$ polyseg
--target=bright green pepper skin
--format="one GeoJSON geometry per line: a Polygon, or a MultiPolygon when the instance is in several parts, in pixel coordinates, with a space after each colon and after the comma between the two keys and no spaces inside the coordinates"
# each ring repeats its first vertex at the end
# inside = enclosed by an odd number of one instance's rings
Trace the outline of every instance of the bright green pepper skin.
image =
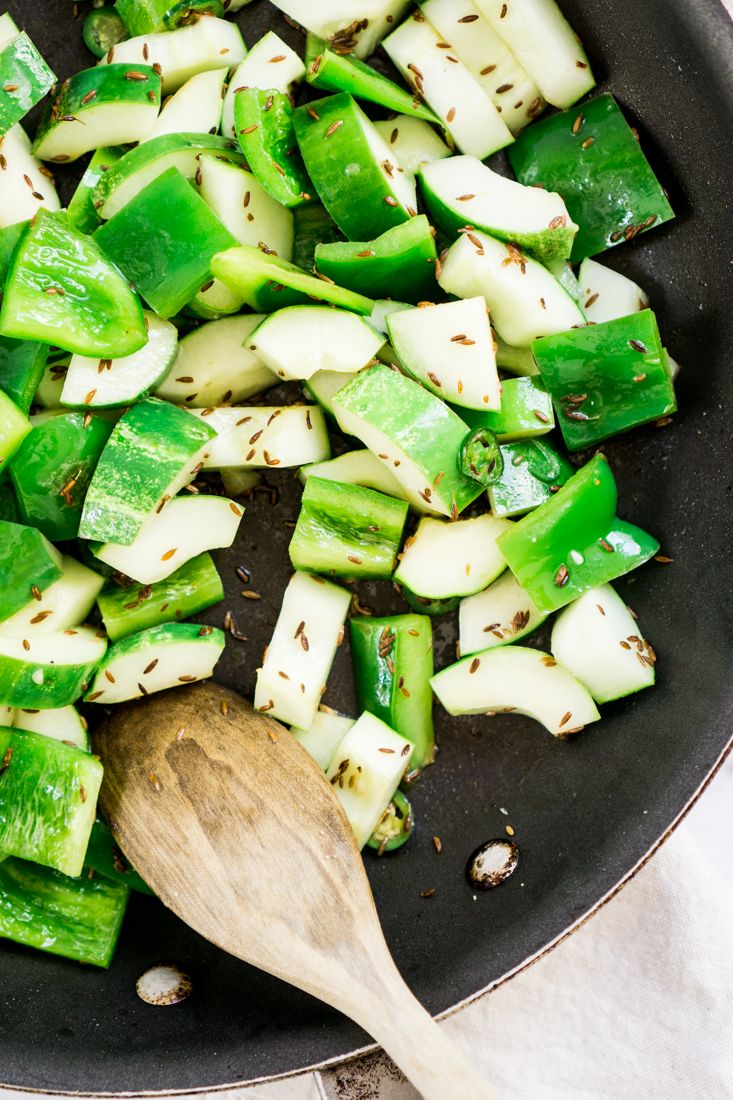
{"type": "Polygon", "coordinates": [[[109,826],[99,815],[92,828],[85,858],[85,866],[92,869],[105,877],[139,892],[152,896],[153,892],[127,861],[118,848],[109,826]]]}
{"type": "Polygon", "coordinates": [[[114,427],[113,423],[96,415],[69,411],[42,421],[33,428],[11,461],[10,472],[23,522],[36,527],[52,541],[62,541],[74,538],[78,531],[85,494],[104,447],[114,427]],[[62,491],[74,478],[74,483],[62,496],[62,491]],[[85,427],[86,415],[92,416],[85,427]]]}
{"type": "Polygon", "coordinates": [[[31,430],[31,425],[27,416],[23,413],[9,396],[0,389],[0,471],[4,470],[7,466],[8,461],[17,451],[31,430]]]}
{"type": "Polygon", "coordinates": [[[27,222],[19,222],[0,229],[0,293],[4,287],[10,266],[11,259],[14,251],[28,224],[27,222]]]}
{"type": "Polygon", "coordinates": [[[106,171],[122,157],[124,150],[119,147],[102,147],[95,151],[68,205],[67,216],[70,224],[81,233],[93,233],[102,223],[93,200],[94,190],[106,171]]]}
{"type": "Polygon", "coordinates": [[[352,618],[350,622],[350,636],[359,709],[368,711],[384,721],[415,745],[410,767],[419,769],[434,761],[435,749],[430,680],[433,668],[432,626],[429,618],[423,615],[409,615],[352,618]]]}
{"type": "Polygon", "coordinates": [[[114,6],[104,6],[100,8],[93,8],[85,18],[83,26],[83,37],[85,45],[96,58],[101,59],[113,46],[129,37],[128,29],[114,6]]]}
{"type": "Polygon", "coordinates": [[[9,396],[22,412],[27,414],[31,406],[33,399],[45,370],[49,351],[48,344],[32,341],[20,341],[0,336],[0,388],[9,396]]]}
{"type": "Polygon", "coordinates": [[[8,521],[15,524],[20,523],[20,516],[15,495],[10,477],[5,474],[0,474],[0,524],[4,521],[8,521]]]}
{"type": "Polygon", "coordinates": [[[551,398],[541,380],[535,376],[503,379],[500,411],[484,411],[452,406],[470,428],[484,427],[490,429],[501,443],[533,438],[549,433],[555,424],[551,398]]]}
{"type": "Polygon", "coordinates": [[[318,245],[332,243],[343,240],[343,235],[320,203],[312,203],[294,208],[294,228],[293,263],[307,272],[315,269],[315,253],[318,245]]]}
{"type": "Polygon", "coordinates": [[[612,436],[658,419],[676,411],[674,388],[667,369],[667,361],[654,314],[648,309],[627,316],[533,341],[532,350],[543,381],[551,394],[564,440],[569,450],[576,451],[591,447],[612,436]]]}
{"type": "Polygon", "coordinates": [[[551,612],[574,600],[589,588],[609,582],[629,572],[657,553],[659,542],[642,530],[617,518],[615,514],[617,499],[615,480],[604,455],[598,454],[576,473],[551,499],[518,522],[498,538],[498,545],[514,575],[541,611],[551,612]]]}
{"type": "Polygon", "coordinates": [[[25,32],[21,32],[0,50],[0,135],[4,134],[27,114],[47,93],[57,78],[25,32]]]}
{"type": "Polygon", "coordinates": [[[263,188],[278,202],[287,207],[298,206],[311,201],[314,196],[314,190],[300,155],[293,152],[297,145],[293,121],[294,108],[289,96],[276,90],[263,90],[256,88],[246,88],[237,92],[234,98],[235,133],[250,169],[263,188]]]}
{"type": "Polygon", "coordinates": [[[119,358],[139,350],[148,340],[141,304],[119,271],[111,265],[96,242],[73,229],[64,213],[40,209],[22,237],[12,257],[0,312],[0,335],[47,342],[69,351],[92,357],[119,358]]]}
{"type": "Polygon", "coordinates": [[[550,500],[554,493],[575,473],[572,465],[548,440],[523,440],[500,446],[504,469],[498,479],[490,485],[487,490],[492,513],[497,516],[510,517],[523,514],[550,500]]]}
{"type": "Polygon", "coordinates": [[[238,243],[176,168],[170,168],[140,191],[127,205],[96,231],[93,239],[130,281],[154,311],[165,319],[180,311],[210,277],[211,258],[218,252],[238,243]]]}
{"type": "Polygon", "coordinates": [[[220,0],[117,0],[116,8],[132,37],[175,28],[187,20],[190,14],[208,13],[220,17],[224,15],[224,6],[220,0]]]}
{"type": "Polygon", "coordinates": [[[438,290],[434,274],[437,255],[434,236],[427,218],[422,214],[387,231],[373,241],[320,244],[315,248],[315,260],[319,271],[343,286],[374,298],[390,297],[398,287],[401,299],[407,302],[429,300],[438,290]]]}
{"type": "Polygon", "coordinates": [[[33,595],[33,586],[42,592],[62,575],[60,555],[51,547],[39,530],[18,523],[2,520],[0,524],[0,576],[4,582],[0,590],[0,620],[6,619],[28,604],[33,595]]]}
{"type": "Polygon", "coordinates": [[[516,178],[525,185],[539,185],[561,194],[571,217],[579,226],[571,256],[573,264],[583,260],[668,220],[675,216],[662,188],[612,95],[606,93],[577,106],[535,122],[522,133],[507,152],[516,178]]]}
{"type": "Polygon", "coordinates": [[[398,789],[394,796],[377,827],[367,842],[369,848],[376,851],[380,856],[385,853],[394,851],[402,847],[412,834],[414,826],[414,816],[411,804],[406,795],[398,789]]]}

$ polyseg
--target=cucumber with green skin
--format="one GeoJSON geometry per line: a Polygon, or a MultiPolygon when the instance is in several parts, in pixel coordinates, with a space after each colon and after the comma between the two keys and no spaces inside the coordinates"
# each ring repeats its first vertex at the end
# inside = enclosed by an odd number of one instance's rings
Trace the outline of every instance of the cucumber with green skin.
{"type": "Polygon", "coordinates": [[[122,357],[138,350],[147,342],[147,336],[141,306],[122,274],[109,262],[96,242],[73,228],[63,213],[39,210],[32,225],[27,228],[12,257],[0,312],[0,335],[48,342],[68,351],[90,356],[122,357]]]}
{"type": "Polygon", "coordinates": [[[0,390],[0,472],[8,467],[8,462],[19,449],[23,441],[31,431],[31,424],[29,419],[6,393],[0,390]]]}
{"type": "Polygon", "coordinates": [[[43,635],[33,640],[0,636],[0,702],[11,706],[47,709],[67,706],[76,702],[106,650],[106,636],[88,627],[78,626],[58,633],[43,635]]]}
{"type": "Polygon", "coordinates": [[[46,588],[39,601],[31,596],[28,603],[13,615],[0,621],[0,636],[25,638],[29,640],[71,628],[85,622],[104,583],[104,578],[73,558],[65,555],[61,559],[62,575],[46,588]]]}
{"type": "Polygon", "coordinates": [[[138,36],[176,28],[182,22],[187,22],[193,14],[207,14],[221,17],[224,13],[224,6],[220,0],[164,0],[117,0],[116,9],[131,35],[138,36]]]}
{"type": "Polygon", "coordinates": [[[170,368],[155,390],[156,396],[192,408],[207,408],[230,403],[236,404],[276,384],[275,376],[248,347],[248,338],[264,318],[262,314],[249,314],[224,318],[206,323],[189,333],[180,340],[176,357],[170,368]]]}
{"type": "Polygon", "coordinates": [[[202,553],[181,566],[166,579],[151,585],[122,586],[110,582],[96,598],[104,625],[110,640],[114,642],[127,635],[167,622],[188,618],[224,598],[222,582],[209,554],[202,553]]]}
{"type": "Polygon", "coordinates": [[[186,411],[155,398],[145,398],[127,411],[114,428],[94,472],[85,499],[79,530],[79,537],[130,545],[147,521],[161,512],[167,502],[195,476],[215,433],[205,422],[190,416],[186,411]]]}
{"type": "Polygon", "coordinates": [[[72,162],[85,153],[103,146],[128,144],[143,139],[153,126],[160,108],[161,86],[160,76],[148,65],[135,66],[115,64],[81,70],[64,82],[49,105],[39,126],[33,146],[33,153],[41,159],[59,163],[72,162]]]}
{"type": "Polygon", "coordinates": [[[30,597],[36,598],[62,576],[62,555],[38,529],[2,519],[0,523],[0,575],[3,579],[3,584],[0,588],[0,620],[6,619],[25,607],[30,597]]]}
{"type": "Polygon", "coordinates": [[[312,202],[304,205],[293,208],[294,228],[293,261],[301,269],[312,271],[315,267],[315,252],[318,245],[343,241],[343,235],[321,203],[312,202]]]}
{"type": "Polygon", "coordinates": [[[313,187],[297,148],[293,119],[294,107],[288,95],[276,90],[264,90],[254,87],[246,87],[237,91],[234,100],[234,129],[241,148],[249,166],[261,185],[272,198],[286,207],[296,207],[313,200],[313,187]]]}
{"type": "Polygon", "coordinates": [[[85,696],[85,701],[109,704],[119,703],[202,679],[210,677],[225,645],[225,633],[217,628],[190,623],[165,623],[124,637],[110,646],[85,696]]]}
{"type": "Polygon", "coordinates": [[[85,865],[106,879],[147,895],[154,895],[152,891],[129,863],[118,847],[111,829],[101,816],[96,817],[85,856],[85,865]]]}
{"type": "Polygon", "coordinates": [[[206,423],[217,431],[217,437],[212,442],[203,468],[215,470],[250,468],[273,468],[284,469],[330,458],[330,443],[322,410],[316,406],[292,405],[288,406],[244,406],[197,410],[193,414],[205,419],[206,423]]]}
{"type": "Polygon", "coordinates": [[[127,887],[102,876],[73,878],[25,861],[10,858],[0,863],[0,936],[20,944],[84,963],[107,968],[112,960],[126,908],[129,892],[127,887]]]}
{"type": "Polygon", "coordinates": [[[431,620],[424,615],[407,614],[384,617],[359,617],[350,619],[350,636],[358,706],[379,718],[414,745],[411,766],[421,768],[434,761],[435,747],[430,680],[433,674],[433,645],[431,620]]]}
{"type": "Polygon", "coordinates": [[[324,370],[315,372],[309,379],[303,380],[302,386],[305,396],[310,400],[318,403],[330,419],[335,422],[335,412],[333,406],[333,399],[338,392],[349,380],[352,375],[339,371],[332,370],[328,371],[324,370]]]}
{"type": "Polygon", "coordinates": [[[517,347],[509,344],[494,330],[496,362],[502,370],[518,377],[531,377],[539,374],[530,346],[526,347],[517,347]]]}
{"type": "Polygon", "coordinates": [[[497,539],[512,526],[507,520],[487,514],[453,522],[427,517],[421,519],[415,533],[405,546],[395,576],[397,582],[404,585],[415,595],[432,600],[470,595],[485,588],[505,570],[506,563],[497,545],[497,539]]]}
{"type": "Polygon", "coordinates": [[[95,807],[103,772],[101,763],[92,755],[42,735],[0,727],[0,834],[4,854],[31,860],[71,876],[79,875],[82,871],[84,856],[95,816],[95,807]]]}
{"type": "Polygon", "coordinates": [[[533,376],[505,379],[501,384],[501,408],[496,411],[485,411],[457,408],[457,412],[471,429],[487,428],[494,433],[500,442],[511,442],[545,435],[553,429],[555,421],[551,398],[541,380],[533,376]]]}
{"type": "Polygon", "coordinates": [[[45,370],[49,351],[49,345],[34,341],[21,341],[0,336],[0,388],[24,414],[28,413],[45,370]]]}
{"type": "Polygon", "coordinates": [[[4,226],[0,225],[0,294],[4,288],[11,259],[17,245],[26,228],[27,221],[21,221],[12,225],[4,226]]]}
{"type": "Polygon", "coordinates": [[[233,136],[239,125],[236,121],[236,101],[240,92],[247,88],[278,93],[282,96],[291,96],[294,87],[305,75],[305,66],[301,57],[274,32],[269,31],[254,45],[232,75],[224,101],[222,115],[222,133],[228,137],[233,136]]]}
{"type": "Polygon", "coordinates": [[[0,137],[0,153],[2,157],[2,203],[0,207],[0,227],[7,228],[29,220],[42,208],[58,212],[61,205],[52,175],[47,174],[40,161],[33,155],[31,142],[20,123],[0,137]]]}
{"type": "Polygon", "coordinates": [[[20,121],[44,97],[56,80],[55,75],[25,32],[21,32],[8,41],[0,44],[0,135],[4,134],[20,121]]]}
{"type": "Polygon", "coordinates": [[[443,515],[457,515],[482,492],[481,486],[460,474],[458,467],[460,448],[467,431],[465,423],[440,400],[417,383],[383,364],[376,364],[354,376],[334,397],[334,409],[342,430],[357,437],[387,465],[409,495],[409,499],[426,510],[443,515]]]}
{"type": "Polygon", "coordinates": [[[388,145],[392,154],[405,173],[415,176],[422,165],[451,156],[451,150],[431,125],[423,120],[404,115],[399,115],[387,120],[378,120],[374,122],[375,128],[388,145]]]}
{"type": "Polygon", "coordinates": [[[78,532],[85,495],[97,465],[114,427],[112,423],[96,415],[64,411],[44,420],[34,417],[32,430],[12,460],[10,471],[20,511],[24,521],[38,527],[49,539],[60,541],[74,538],[78,532]]]}
{"type": "Polygon", "coordinates": [[[255,353],[279,379],[308,379],[319,370],[352,373],[360,370],[373,360],[384,343],[383,337],[363,318],[353,313],[322,305],[301,305],[279,310],[265,318],[249,338],[248,348],[255,353]]]}
{"type": "Polygon", "coordinates": [[[176,326],[145,310],[148,341],[139,351],[120,359],[93,359],[77,355],[71,357],[60,398],[61,406],[73,408],[117,408],[126,406],[147,395],[167,373],[176,355],[178,336],[176,326]]]}
{"type": "Polygon", "coordinates": [[[413,179],[400,173],[387,145],[350,94],[340,93],[300,107],[294,113],[295,132],[306,168],[322,202],[335,222],[347,237],[358,239],[373,239],[394,226],[406,221],[418,211],[413,179]]]}
{"type": "Polygon", "coordinates": [[[287,260],[291,259],[293,244],[293,215],[275,200],[262,186],[253,172],[234,164],[223,161],[212,155],[201,155],[197,175],[199,194],[239,244],[255,246],[271,251],[287,260]]]}
{"type": "Polygon", "coordinates": [[[375,298],[386,296],[398,285],[401,297],[410,302],[425,300],[436,293],[435,268],[437,257],[434,234],[426,217],[419,215],[387,231],[372,241],[325,243],[316,245],[315,260],[318,270],[340,285],[375,298]]]}
{"type": "Polygon", "coordinates": [[[423,166],[419,177],[423,195],[429,212],[436,225],[452,237],[465,226],[470,226],[500,240],[512,243],[541,262],[569,257],[578,228],[572,220],[560,195],[537,187],[528,187],[495,173],[475,157],[461,156],[423,166]]]}
{"type": "Polygon", "coordinates": [[[15,22],[9,12],[5,12],[0,15],[0,46],[4,46],[8,42],[15,38],[20,33],[20,29],[15,22]]]}
{"type": "Polygon", "coordinates": [[[20,515],[11,480],[8,476],[0,473],[0,521],[8,521],[14,523],[20,523],[20,515]]]}
{"type": "Polygon", "coordinates": [[[328,769],[334,754],[349,729],[353,726],[355,719],[337,713],[329,708],[320,707],[311,725],[305,730],[292,725],[290,731],[293,736],[312,757],[324,771],[328,769]]]}
{"type": "Polygon", "coordinates": [[[237,242],[202,199],[198,196],[178,169],[172,167],[150,183],[96,231],[94,238],[99,247],[118,267],[160,317],[168,318],[180,311],[210,276],[210,266],[213,255],[237,242]]]}
{"type": "Polygon", "coordinates": [[[347,452],[332,459],[303,466],[300,471],[301,480],[307,483],[308,479],[312,477],[363,486],[402,500],[407,499],[404,489],[391,472],[389,468],[367,449],[347,452]]]}
{"type": "Polygon", "coordinates": [[[95,150],[68,205],[67,216],[71,225],[82,233],[91,233],[99,227],[101,220],[94,203],[94,194],[99,181],[124,154],[124,150],[117,147],[103,146],[95,150]]]}
{"type": "Polygon", "coordinates": [[[215,277],[208,280],[186,306],[186,312],[190,313],[193,317],[205,320],[214,320],[223,319],[239,312],[245,304],[243,298],[235,293],[225,284],[215,277]]]}
{"type": "Polygon", "coordinates": [[[295,568],[346,577],[390,579],[394,569],[408,512],[407,503],[363,487],[310,476],[306,482],[297,522],[289,547],[290,558],[295,568]]]}
{"type": "Polygon", "coordinates": [[[462,657],[499,646],[510,644],[533,632],[546,620],[547,614],[539,610],[508,568],[484,590],[461,600],[459,608],[459,652],[462,657]]]}
{"type": "Polygon", "coordinates": [[[171,96],[167,98],[152,128],[144,140],[149,141],[167,134],[192,133],[217,134],[220,125],[225,82],[228,72],[226,68],[208,70],[194,75],[171,96]]]}
{"type": "Polygon", "coordinates": [[[224,497],[185,494],[171,501],[159,515],[149,522],[131,544],[124,546],[114,543],[92,544],[92,554],[101,562],[145,586],[152,585],[167,579],[189,561],[207,550],[230,546],[235,539],[244,508],[224,497]]]}
{"type": "Polygon", "coordinates": [[[582,293],[582,305],[588,321],[599,323],[630,315],[649,306],[649,300],[645,291],[631,279],[587,257],[581,264],[578,276],[582,293]]]}
{"type": "Polygon", "coordinates": [[[40,734],[73,746],[85,752],[90,752],[90,740],[86,722],[73,705],[50,709],[21,708],[15,709],[12,724],[13,728],[25,730],[32,733],[40,734]]]}
{"type": "Polygon", "coordinates": [[[277,7],[286,15],[315,35],[327,41],[333,49],[345,53],[353,53],[359,58],[366,58],[374,51],[390,28],[400,22],[409,7],[409,0],[361,0],[356,10],[353,0],[278,0],[277,7]]]}
{"type": "Polygon", "coordinates": [[[574,473],[574,467],[547,439],[529,439],[501,445],[503,468],[501,475],[488,487],[487,491],[492,513],[497,516],[511,517],[523,514],[550,500],[554,494],[574,473]]]}

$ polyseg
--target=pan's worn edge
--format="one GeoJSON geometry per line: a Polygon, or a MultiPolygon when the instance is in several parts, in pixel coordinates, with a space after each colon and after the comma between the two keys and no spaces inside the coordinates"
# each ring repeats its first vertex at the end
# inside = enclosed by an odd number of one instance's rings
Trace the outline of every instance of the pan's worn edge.
{"type": "MultiPolygon", "coordinates": [[[[674,832],[694,806],[723,766],[728,756],[733,754],[733,732],[729,741],[705,778],[676,817],[644,854],[624,875],[619,881],[588,910],[551,941],[517,966],[483,988],[437,1015],[436,1019],[443,1020],[492,992],[539,961],[583,926],[623,889],[644,867],[674,832]]],[[[381,1049],[373,1043],[327,1061],[311,1064],[285,1073],[194,1089],[166,1091],[102,1092],[61,1091],[36,1088],[23,1089],[0,1082],[0,1100],[7,1094],[8,1100],[22,1100],[26,1097],[70,1097],[97,1100],[108,1097],[142,1100],[159,1097],[188,1097],[218,1095],[226,1100],[227,1093],[255,1085],[273,1083],[346,1064],[381,1049]]]]}

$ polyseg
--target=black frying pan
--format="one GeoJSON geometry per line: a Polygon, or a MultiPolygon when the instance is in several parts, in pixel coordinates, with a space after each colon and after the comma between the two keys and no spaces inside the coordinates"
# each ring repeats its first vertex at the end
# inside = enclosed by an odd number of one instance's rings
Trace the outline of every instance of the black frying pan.
{"type": "MultiPolygon", "coordinates": [[[[441,1012],[477,993],[545,948],[627,877],[685,809],[726,750],[731,732],[732,535],[731,380],[731,125],[733,118],[733,33],[719,0],[565,0],[563,7],[587,45],[601,84],[617,94],[670,194],[678,219],[603,257],[647,288],[671,351],[684,364],[678,387],[681,412],[671,428],[638,430],[606,448],[620,487],[620,513],[656,533],[674,564],[649,564],[620,585],[660,655],[658,688],[604,708],[604,720],[567,744],[555,740],[534,723],[517,717],[458,719],[439,714],[440,757],[413,794],[418,830],[407,848],[386,859],[365,857],[390,946],[408,982],[433,1012],[441,1012]],[[475,899],[464,877],[466,858],[481,841],[503,834],[506,823],[515,828],[522,864],[507,884],[475,899]],[[431,836],[442,838],[443,855],[436,855],[431,836]],[[419,892],[434,887],[435,897],[422,899],[419,892]]],[[[0,947],[0,1081],[59,1092],[185,1090],[278,1075],[353,1052],[367,1042],[364,1033],[323,1005],[214,949],[151,899],[133,898],[114,965],[106,973],[2,943],[0,947]],[[176,1008],[151,1008],[136,998],[135,980],[148,965],[174,959],[193,975],[194,995],[176,1008]]],[[[260,494],[249,504],[239,546],[218,556],[228,601],[202,618],[216,624],[230,607],[247,642],[231,641],[217,674],[224,683],[251,695],[257,661],[274,623],[288,570],[287,548],[299,493],[294,475],[278,476],[279,504],[260,494]],[[241,600],[234,566],[250,567],[261,602],[241,600]]],[[[9,6],[62,77],[92,62],[81,44],[81,22],[70,19],[71,0],[13,1],[9,6]]],[[[302,39],[278,17],[270,4],[257,0],[237,16],[250,45],[271,25],[295,46],[302,39]]],[[[355,707],[347,646],[342,647],[326,700],[348,712],[355,707]]],[[[388,586],[361,585],[361,600],[383,612],[402,606],[388,586]]],[[[437,622],[438,660],[449,661],[456,632],[451,616],[437,622]]],[[[651,911],[647,921],[662,928],[665,915],[651,911]]]]}

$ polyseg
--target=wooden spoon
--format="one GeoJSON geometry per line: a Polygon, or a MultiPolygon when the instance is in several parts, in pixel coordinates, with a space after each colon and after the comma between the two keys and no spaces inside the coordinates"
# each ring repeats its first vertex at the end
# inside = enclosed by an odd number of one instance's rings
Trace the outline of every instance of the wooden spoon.
{"type": "Polygon", "coordinates": [[[363,865],[350,826],[322,771],[284,728],[232,692],[214,683],[201,683],[119,707],[95,738],[105,769],[101,801],[119,845],[164,904],[200,934],[224,950],[320,998],[353,1019],[381,1044],[426,1100],[497,1100],[495,1093],[410,992],[398,972],[386,946],[363,865]]]}

